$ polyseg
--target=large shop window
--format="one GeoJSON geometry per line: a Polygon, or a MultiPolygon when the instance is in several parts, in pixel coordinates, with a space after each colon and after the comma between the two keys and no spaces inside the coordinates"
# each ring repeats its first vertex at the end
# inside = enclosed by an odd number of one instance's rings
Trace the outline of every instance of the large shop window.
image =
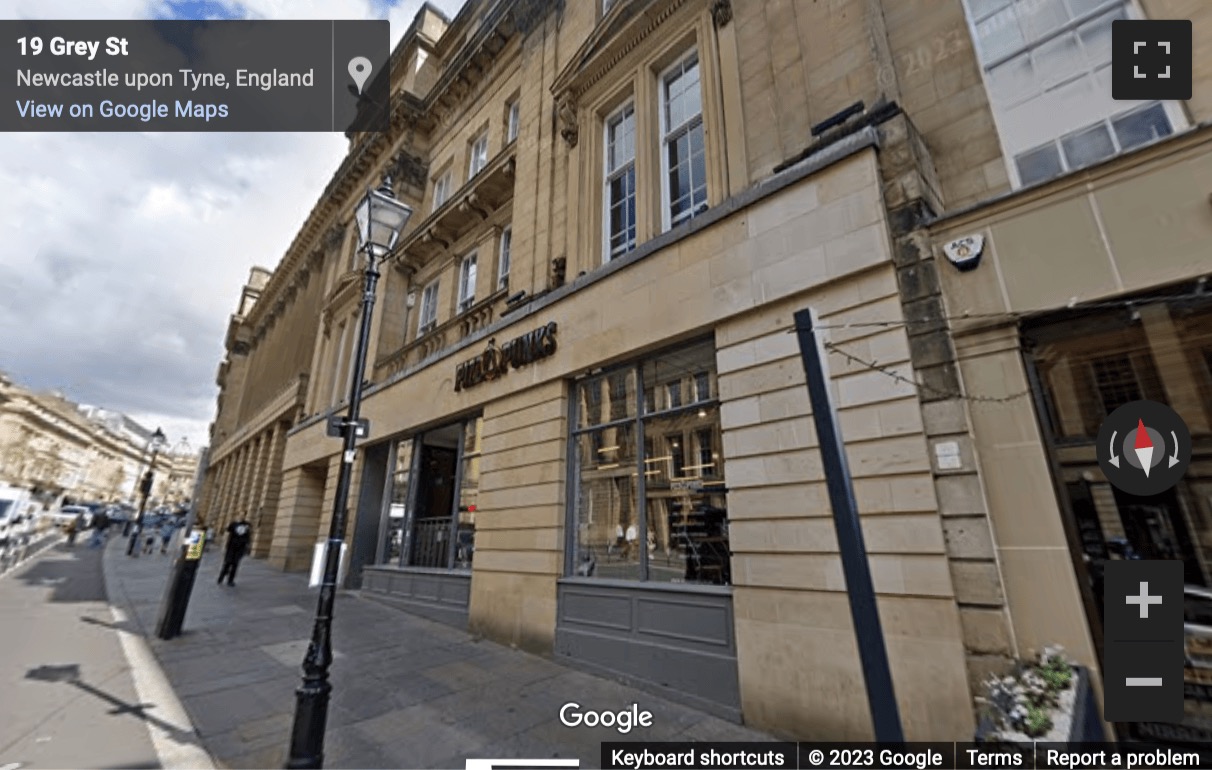
{"type": "Polygon", "coordinates": [[[446,569],[471,569],[475,547],[475,530],[480,472],[482,417],[478,416],[463,422],[447,425],[397,443],[385,540],[381,549],[383,563],[394,565],[446,569]]]}
{"type": "MultiPolygon", "coordinates": [[[[1084,578],[1091,626],[1101,627],[1104,602],[1104,578],[1107,562],[1122,560],[1179,560],[1184,564],[1186,632],[1188,660],[1205,660],[1212,633],[1212,460],[1212,296],[1196,285],[1169,287],[1162,296],[1134,298],[1130,307],[1093,310],[1076,309],[1023,324],[1024,350],[1050,451],[1077,574],[1084,578]],[[1191,433],[1189,469],[1173,488],[1152,497],[1131,496],[1113,487],[1100,469],[1095,445],[1101,424],[1114,409],[1141,398],[1168,404],[1183,419],[1191,433]]],[[[1206,697],[1208,667],[1200,662],[1185,669],[1186,708],[1182,725],[1130,724],[1125,734],[1135,739],[1155,739],[1160,731],[1212,739],[1212,716],[1206,697]]]]}
{"type": "Polygon", "coordinates": [[[585,577],[726,585],[731,583],[724,472],[713,342],[707,340],[576,383],[572,443],[575,490],[571,513],[574,538],[573,574],[585,577]]]}

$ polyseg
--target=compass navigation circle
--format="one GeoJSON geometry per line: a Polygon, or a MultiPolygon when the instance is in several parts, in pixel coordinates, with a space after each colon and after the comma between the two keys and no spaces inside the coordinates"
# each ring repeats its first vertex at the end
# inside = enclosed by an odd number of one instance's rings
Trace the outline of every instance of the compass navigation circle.
{"type": "Polygon", "coordinates": [[[1157,495],[1171,488],[1180,480],[1190,461],[1191,442],[1189,430],[1179,415],[1167,405],[1147,400],[1138,400],[1121,406],[1112,412],[1102,424],[1096,447],[1099,463],[1109,482],[1122,491],[1141,497],[1157,495]]]}

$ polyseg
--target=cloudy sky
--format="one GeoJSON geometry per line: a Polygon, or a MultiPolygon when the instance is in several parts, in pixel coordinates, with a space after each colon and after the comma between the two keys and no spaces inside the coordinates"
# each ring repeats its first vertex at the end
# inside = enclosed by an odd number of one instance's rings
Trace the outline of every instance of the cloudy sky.
{"type": "MultiPolygon", "coordinates": [[[[226,324],[252,265],[276,265],[343,156],[347,144],[342,134],[123,133],[0,134],[0,189],[6,191],[0,213],[0,369],[28,388],[58,390],[75,401],[123,411],[151,428],[161,426],[173,444],[186,438],[195,449],[205,445],[217,393],[213,378],[222,357],[226,324]]],[[[330,19],[388,18],[394,44],[414,19],[420,0],[0,0],[0,18],[130,19],[330,19]]],[[[452,17],[464,0],[436,0],[435,5],[452,17]]]]}

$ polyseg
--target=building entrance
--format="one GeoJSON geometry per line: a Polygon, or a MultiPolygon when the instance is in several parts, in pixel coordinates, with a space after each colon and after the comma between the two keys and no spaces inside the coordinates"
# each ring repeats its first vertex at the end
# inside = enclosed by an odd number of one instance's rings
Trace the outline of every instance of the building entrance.
{"type": "Polygon", "coordinates": [[[413,552],[411,563],[415,566],[442,568],[450,566],[451,519],[457,468],[457,449],[427,442],[447,439],[440,432],[426,435],[422,442],[412,543],[413,552]]]}
{"type": "Polygon", "coordinates": [[[404,600],[423,615],[461,626],[466,624],[470,590],[470,571],[475,549],[475,522],[479,486],[481,415],[395,441],[388,460],[389,479],[380,517],[378,564],[366,570],[365,588],[390,593],[404,600]]]}

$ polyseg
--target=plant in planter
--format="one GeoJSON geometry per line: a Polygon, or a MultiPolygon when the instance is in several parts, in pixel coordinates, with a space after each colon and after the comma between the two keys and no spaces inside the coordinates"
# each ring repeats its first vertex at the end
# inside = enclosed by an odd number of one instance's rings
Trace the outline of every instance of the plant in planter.
{"type": "Polygon", "coordinates": [[[1076,671],[1075,664],[1066,658],[1061,647],[1046,647],[1035,661],[1019,663],[1011,674],[991,679],[985,683],[985,696],[977,700],[982,706],[981,724],[976,738],[980,741],[997,741],[1066,740],[1072,725],[1076,671]]]}

